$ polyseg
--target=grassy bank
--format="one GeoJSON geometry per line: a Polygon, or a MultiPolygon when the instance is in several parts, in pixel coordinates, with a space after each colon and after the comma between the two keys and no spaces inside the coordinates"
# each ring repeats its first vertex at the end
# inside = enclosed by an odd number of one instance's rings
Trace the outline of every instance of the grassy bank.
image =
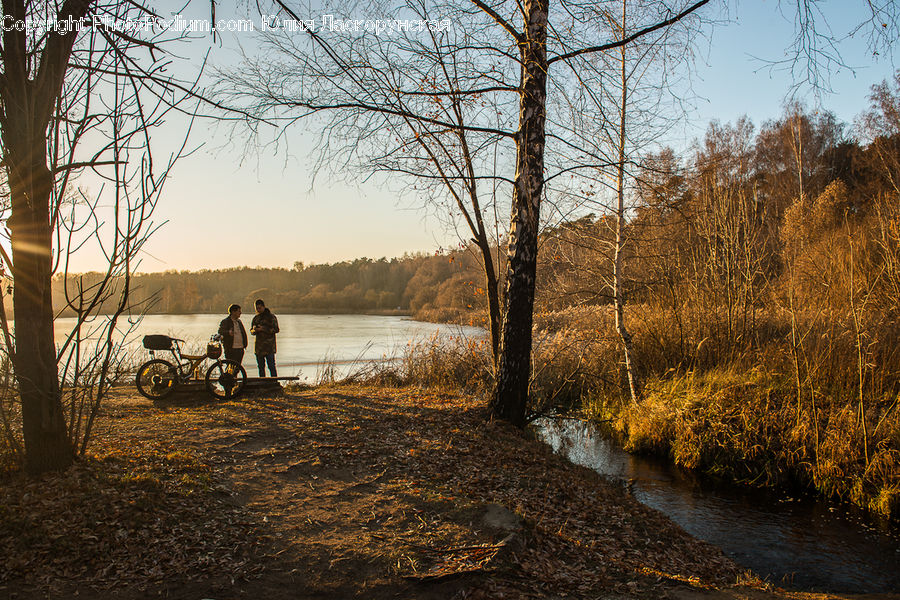
{"type": "MultiPolygon", "coordinates": [[[[716,323],[715,319],[674,318],[664,312],[635,307],[632,330],[645,386],[642,401],[636,405],[626,396],[621,351],[607,307],[582,307],[536,315],[534,373],[531,389],[532,411],[581,410],[591,417],[608,421],[621,433],[629,450],[666,456],[678,465],[748,485],[800,487],[859,505],[883,516],[900,516],[900,416],[896,379],[900,366],[893,351],[894,324],[869,324],[866,344],[861,355],[855,336],[845,334],[849,326],[831,318],[791,322],[790,314],[753,314],[755,336],[736,341],[703,323],[716,323]]],[[[462,341],[449,348],[433,342],[413,348],[401,365],[377,376],[378,381],[458,387],[476,393],[485,393],[491,386],[490,361],[485,343],[462,341]]]]}
{"type": "Polygon", "coordinates": [[[840,397],[822,395],[807,409],[798,404],[789,375],[757,368],[748,371],[732,367],[697,373],[693,372],[648,380],[642,404],[607,403],[601,398],[594,398],[585,405],[592,414],[611,419],[616,429],[625,434],[627,450],[667,455],[677,464],[738,482],[761,486],[796,486],[815,489],[823,495],[848,501],[884,516],[900,515],[899,453],[900,423],[896,411],[882,409],[866,411],[872,426],[867,435],[861,426],[858,406],[840,397]]]}

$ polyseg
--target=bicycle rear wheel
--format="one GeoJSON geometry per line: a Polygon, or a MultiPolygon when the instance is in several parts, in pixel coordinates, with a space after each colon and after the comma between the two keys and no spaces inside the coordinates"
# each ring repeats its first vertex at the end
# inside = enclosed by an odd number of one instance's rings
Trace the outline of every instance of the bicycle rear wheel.
{"type": "Polygon", "coordinates": [[[239,395],[242,391],[246,382],[246,373],[243,367],[237,362],[226,359],[215,362],[207,371],[205,381],[207,391],[215,397],[222,399],[230,399],[239,395]]]}
{"type": "Polygon", "coordinates": [[[142,364],[137,371],[136,384],[138,391],[144,396],[150,399],[161,399],[166,397],[174,391],[178,381],[177,371],[174,365],[165,360],[155,359],[142,364]]]}

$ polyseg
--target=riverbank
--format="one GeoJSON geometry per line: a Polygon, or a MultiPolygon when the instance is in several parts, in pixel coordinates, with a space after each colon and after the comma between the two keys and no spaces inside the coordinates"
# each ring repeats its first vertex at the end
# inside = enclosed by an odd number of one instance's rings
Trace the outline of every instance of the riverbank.
{"type": "Polygon", "coordinates": [[[222,597],[315,598],[560,598],[787,598],[840,597],[792,594],[765,587],[712,547],[693,539],[659,513],[641,505],[622,488],[565,461],[529,435],[499,423],[485,423],[482,402],[469,397],[405,388],[333,386],[288,392],[281,396],[215,404],[206,397],[182,396],[156,405],[123,388],[103,407],[90,457],[66,473],[29,480],[13,474],[0,483],[0,594],[21,599],[54,596],[141,598],[160,595],[172,598],[222,597]]]}
{"type": "Polygon", "coordinates": [[[800,403],[813,405],[798,412],[798,401],[788,376],[762,368],[747,370],[728,367],[648,379],[641,404],[588,402],[586,411],[609,422],[623,437],[626,450],[663,456],[680,466],[739,483],[754,486],[808,490],[864,508],[879,517],[900,518],[900,418],[889,404],[867,431],[860,426],[859,407],[837,395],[803,398],[800,403]]]}
{"type": "MultiPolygon", "coordinates": [[[[845,338],[834,340],[827,330],[807,329],[804,354],[790,352],[791,327],[784,315],[758,316],[760,329],[767,333],[745,348],[714,341],[686,328],[680,330],[664,315],[648,309],[629,326],[634,337],[634,352],[644,385],[641,402],[635,403],[627,396],[621,346],[610,307],[586,306],[535,315],[533,374],[530,389],[530,409],[537,413],[577,410],[592,418],[608,422],[623,436],[627,449],[661,455],[678,465],[743,484],[772,487],[798,487],[863,507],[880,517],[900,516],[900,407],[892,380],[898,370],[890,365],[853,383],[854,351],[845,338]],[[817,350],[813,342],[826,345],[817,350]]],[[[480,368],[488,348],[452,349],[425,348],[421,364],[458,364],[455,385],[488,390],[489,376],[480,368]],[[481,361],[465,356],[471,350],[481,355],[481,361]],[[430,355],[442,352],[440,361],[430,355]]],[[[634,306],[632,314],[647,308],[634,306]]]]}

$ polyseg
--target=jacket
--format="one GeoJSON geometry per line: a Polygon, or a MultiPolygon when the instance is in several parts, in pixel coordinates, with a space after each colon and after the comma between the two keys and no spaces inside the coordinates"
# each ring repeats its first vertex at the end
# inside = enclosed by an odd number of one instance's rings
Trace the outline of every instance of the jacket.
{"type": "MultiPolygon", "coordinates": [[[[229,350],[233,348],[234,334],[234,322],[229,315],[220,322],[218,333],[222,336],[222,342],[223,350],[229,350]]],[[[248,337],[242,321],[238,320],[243,339],[243,348],[246,348],[248,344],[248,337]]]]}
{"type": "Polygon", "coordinates": [[[255,353],[264,355],[276,353],[276,334],[280,331],[277,319],[273,313],[266,307],[263,312],[255,315],[252,320],[251,325],[251,331],[256,338],[255,343],[255,353]]]}

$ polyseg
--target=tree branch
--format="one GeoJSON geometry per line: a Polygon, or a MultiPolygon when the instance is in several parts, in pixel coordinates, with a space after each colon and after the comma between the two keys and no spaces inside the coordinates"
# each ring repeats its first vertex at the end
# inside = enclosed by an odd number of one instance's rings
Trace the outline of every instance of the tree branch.
{"type": "MultiPolygon", "coordinates": [[[[344,109],[358,109],[370,112],[393,115],[414,120],[418,122],[428,123],[451,129],[458,129],[459,125],[420,115],[404,110],[368,104],[361,102],[343,102],[331,104],[314,104],[310,102],[294,101],[283,101],[279,103],[283,106],[290,106],[304,108],[313,112],[344,109]]],[[[517,135],[513,132],[485,127],[469,126],[461,126],[467,131],[488,133],[514,139],[517,135]]]]}
{"type": "Polygon", "coordinates": [[[581,49],[564,54],[555,56],[548,59],[548,65],[560,60],[565,60],[588,53],[600,52],[624,46],[641,37],[656,31],[667,27],[679,21],[708,3],[711,0],[700,0],[676,15],[670,18],[638,31],[631,35],[619,40],[605,44],[581,49]]]}
{"type": "Polygon", "coordinates": [[[471,0],[473,4],[488,15],[509,33],[513,36],[517,43],[521,44],[524,39],[523,34],[518,31],[489,6],[480,0],[471,0]]]}

